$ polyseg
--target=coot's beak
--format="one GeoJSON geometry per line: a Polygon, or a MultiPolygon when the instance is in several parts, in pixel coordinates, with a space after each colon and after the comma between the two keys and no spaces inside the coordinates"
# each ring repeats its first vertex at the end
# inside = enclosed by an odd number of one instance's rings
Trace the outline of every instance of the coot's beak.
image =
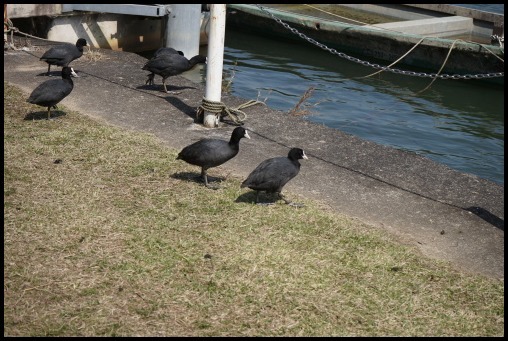
{"type": "Polygon", "coordinates": [[[250,137],[247,131],[245,131],[244,137],[250,139],[250,137]]]}
{"type": "Polygon", "coordinates": [[[303,153],[302,158],[304,159],[308,159],[308,158],[304,152],[303,153]]]}

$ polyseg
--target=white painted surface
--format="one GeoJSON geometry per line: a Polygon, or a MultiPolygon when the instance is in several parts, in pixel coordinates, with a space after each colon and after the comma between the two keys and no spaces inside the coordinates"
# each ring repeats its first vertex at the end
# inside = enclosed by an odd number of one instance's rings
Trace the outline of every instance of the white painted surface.
{"type": "Polygon", "coordinates": [[[472,32],[473,28],[473,19],[459,16],[450,16],[452,17],[414,20],[370,25],[371,28],[381,28],[401,32],[407,34],[416,34],[424,36],[441,37],[445,37],[453,35],[468,34],[472,32]]]}
{"type": "MultiPolygon", "coordinates": [[[[223,61],[226,17],[226,4],[212,4],[210,14],[210,30],[208,44],[206,83],[205,98],[210,101],[220,102],[221,99],[223,61]]],[[[218,118],[215,114],[204,111],[204,126],[209,128],[218,126],[218,118]]]]}
{"type": "Polygon", "coordinates": [[[186,57],[190,59],[192,57],[199,54],[201,19],[201,4],[173,4],[170,6],[171,12],[167,18],[165,46],[170,47],[183,52],[186,57]]]}

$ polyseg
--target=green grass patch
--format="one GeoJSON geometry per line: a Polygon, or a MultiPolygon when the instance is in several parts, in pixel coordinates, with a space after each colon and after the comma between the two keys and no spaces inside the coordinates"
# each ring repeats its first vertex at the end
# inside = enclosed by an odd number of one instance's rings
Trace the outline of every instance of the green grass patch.
{"type": "Polygon", "coordinates": [[[296,208],[281,204],[268,207],[252,204],[249,190],[239,188],[242,179],[226,176],[219,166],[213,173],[225,178],[219,190],[211,190],[185,176],[199,173],[200,169],[175,159],[178,151],[170,149],[152,135],[124,130],[104,124],[61,106],[64,115],[52,120],[26,120],[29,114],[42,109],[25,102],[27,95],[4,82],[4,335],[13,336],[310,336],[504,336],[504,281],[458,272],[443,262],[424,258],[414,250],[397,243],[380,231],[322,208],[319,203],[303,199],[306,208],[296,208]]]}

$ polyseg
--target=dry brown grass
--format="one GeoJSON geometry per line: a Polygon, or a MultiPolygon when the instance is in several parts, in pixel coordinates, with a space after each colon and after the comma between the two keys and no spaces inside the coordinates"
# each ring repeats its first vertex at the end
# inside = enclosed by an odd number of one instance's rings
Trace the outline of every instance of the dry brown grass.
{"type": "MultiPolygon", "coordinates": [[[[410,249],[392,242],[376,231],[354,220],[324,211],[318,204],[304,199],[307,208],[297,209],[281,204],[270,207],[253,205],[254,193],[240,188],[240,179],[226,177],[216,192],[190,180],[189,175],[200,173],[197,168],[175,159],[177,153],[152,136],[111,127],[60,107],[67,114],[50,121],[44,119],[24,120],[25,117],[45,117],[45,110],[25,102],[26,94],[4,83],[4,336],[223,336],[298,336],[375,336],[384,335],[407,336],[502,336],[504,332],[504,281],[457,273],[443,263],[423,258],[410,249]]],[[[219,166],[211,174],[225,176],[219,166]]]]}
{"type": "MultiPolygon", "coordinates": [[[[315,88],[315,87],[310,86],[304,93],[300,98],[293,108],[289,110],[288,114],[295,116],[306,116],[312,114],[312,112],[307,107],[311,106],[308,102],[309,98],[311,98],[315,88]]],[[[320,103],[316,103],[312,105],[313,107],[319,104],[320,103]]]]}
{"type": "Polygon", "coordinates": [[[85,52],[83,56],[85,60],[87,60],[91,62],[95,62],[100,60],[103,58],[103,54],[101,53],[99,49],[93,49],[89,47],[88,48],[86,52],[85,52]]]}

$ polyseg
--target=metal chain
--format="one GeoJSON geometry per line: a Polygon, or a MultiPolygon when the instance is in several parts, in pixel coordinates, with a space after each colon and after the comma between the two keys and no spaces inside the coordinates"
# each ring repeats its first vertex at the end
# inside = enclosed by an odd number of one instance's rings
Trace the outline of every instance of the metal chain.
{"type": "Polygon", "coordinates": [[[453,74],[430,74],[422,72],[407,71],[380,65],[359,59],[348,55],[342,52],[339,52],[305,35],[273,15],[270,11],[268,11],[260,5],[256,4],[257,7],[262,11],[267,14],[278,23],[299,37],[315,45],[324,50],[353,62],[384,71],[411,76],[446,79],[479,79],[500,77],[504,77],[504,72],[500,72],[481,74],[467,74],[463,75],[453,74]]]}

